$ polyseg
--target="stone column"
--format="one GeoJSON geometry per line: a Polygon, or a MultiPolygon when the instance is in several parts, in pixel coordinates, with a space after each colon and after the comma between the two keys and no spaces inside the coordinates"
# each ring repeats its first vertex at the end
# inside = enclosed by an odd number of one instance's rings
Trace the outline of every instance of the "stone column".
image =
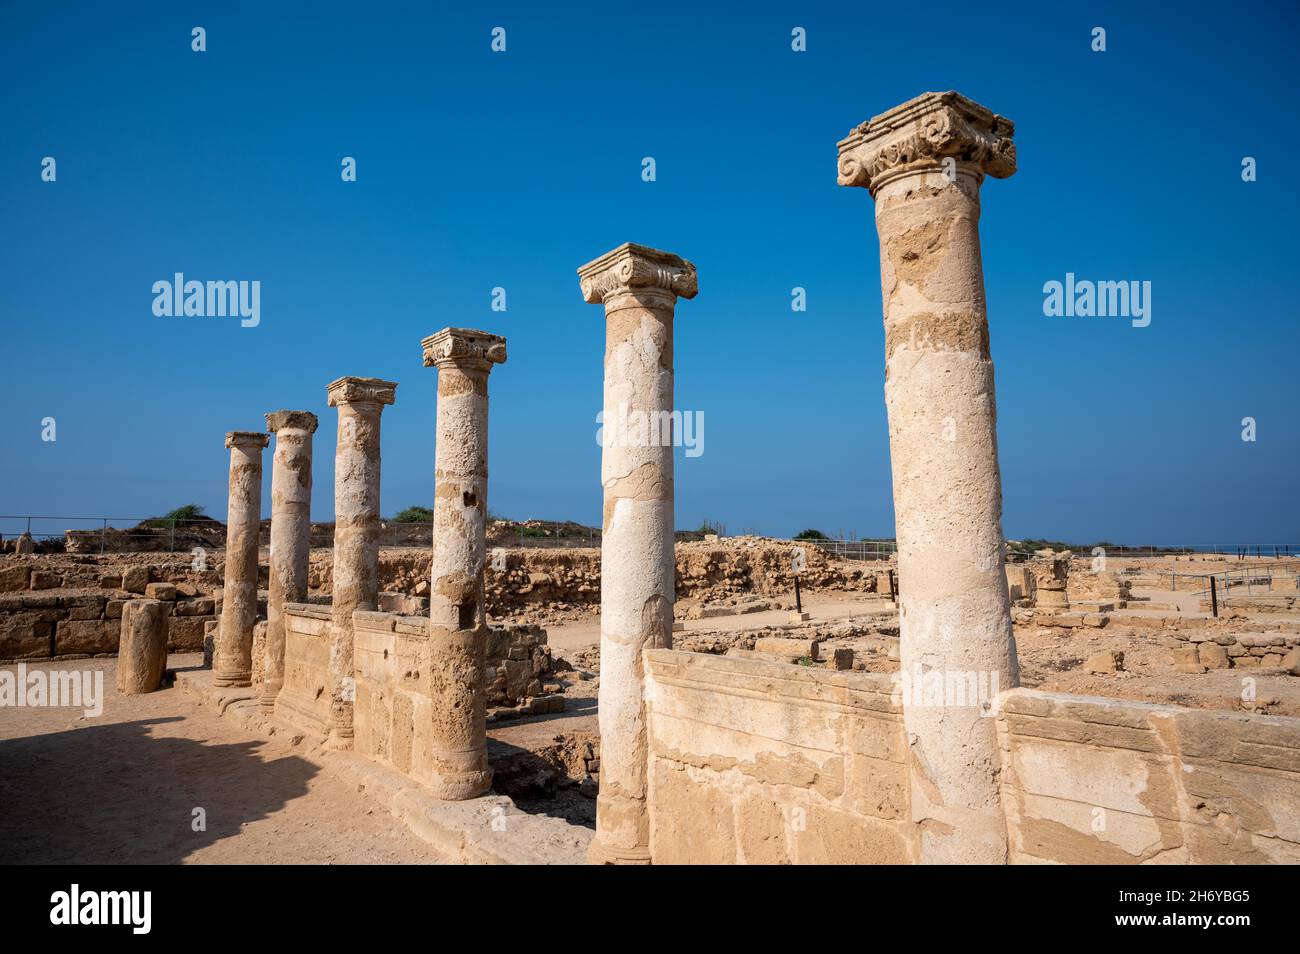
{"type": "Polygon", "coordinates": [[[338,431],[335,462],[335,528],[333,557],[329,673],[331,698],[328,734],[331,745],[349,749],[353,736],[354,667],[353,662],[353,611],[378,609],[378,562],[380,511],[380,417],[384,406],[394,403],[396,383],[365,377],[342,377],[328,385],[328,404],[338,408],[338,431]]]}
{"type": "Polygon", "coordinates": [[[270,441],[268,435],[257,432],[231,432],[226,435],[226,446],[231,450],[222,614],[214,652],[213,685],[219,687],[250,687],[252,683],[252,630],[257,618],[258,576],[258,560],[262,474],[262,451],[270,441]]]}
{"type": "Polygon", "coordinates": [[[998,788],[999,764],[992,696],[1019,683],[1004,571],[1000,480],[995,427],[995,396],[978,230],[980,186],[985,176],[1006,177],[1016,171],[1012,123],[957,93],[926,93],[857,127],[839,145],[839,185],[867,187],[875,199],[880,251],[886,351],[885,395],[888,413],[900,581],[901,675],[912,682],[902,699],[910,749],[911,815],[918,828],[919,860],[926,863],[1004,863],[1008,852],[998,788]],[[936,702],[918,686],[933,686],[938,676],[967,688],[936,702]]]}
{"type": "Polygon", "coordinates": [[[1054,554],[1043,559],[1036,559],[1029,565],[1033,574],[1035,591],[1034,596],[1036,607],[1056,610],[1064,612],[1069,610],[1068,581],[1070,566],[1069,554],[1059,558],[1054,554]]]}
{"type": "Polygon", "coordinates": [[[628,242],[578,269],[584,300],[605,305],[606,331],[602,442],[603,517],[599,713],[601,760],[596,833],[588,857],[594,863],[647,863],[649,859],[649,819],[646,804],[648,756],[644,698],[643,648],[670,648],[675,590],[673,457],[673,317],[677,297],[693,298],[698,290],[695,266],[675,255],[628,242]]]}
{"type": "Polygon", "coordinates": [[[270,714],[284,681],[285,630],[282,616],[284,603],[303,601],[307,595],[310,546],[310,508],[312,485],[312,436],[319,424],[316,415],[307,411],[282,410],[266,415],[268,431],[276,434],[271,484],[272,497],[269,590],[263,676],[259,706],[270,714]]]}
{"type": "Polygon", "coordinates": [[[158,600],[128,600],[123,604],[122,610],[116,681],[117,690],[124,694],[142,694],[158,690],[167,666],[167,618],[164,603],[158,600]]]}
{"type": "Polygon", "coordinates": [[[431,786],[438,797],[456,801],[480,796],[490,788],[492,776],[486,757],[486,615],[484,605],[485,537],[488,442],[488,377],[493,364],[506,361],[506,339],[476,330],[448,328],[422,340],[424,366],[438,368],[434,519],[430,603],[430,686],[433,706],[431,786]]]}

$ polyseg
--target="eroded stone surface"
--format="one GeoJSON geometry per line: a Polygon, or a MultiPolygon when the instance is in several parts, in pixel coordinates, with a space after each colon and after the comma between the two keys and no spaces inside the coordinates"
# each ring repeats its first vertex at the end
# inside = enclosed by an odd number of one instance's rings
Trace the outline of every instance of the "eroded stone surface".
{"type": "Polygon", "coordinates": [[[257,618],[258,544],[261,505],[262,451],[269,442],[268,435],[257,432],[231,432],[226,435],[226,446],[231,449],[223,606],[214,654],[214,685],[221,687],[250,687],[252,683],[252,630],[257,618]]]}
{"type": "Polygon", "coordinates": [[[264,711],[271,712],[284,681],[285,635],[283,608],[286,603],[302,601],[307,595],[310,548],[310,508],[312,484],[312,440],[319,421],[312,412],[283,410],[266,415],[268,430],[276,435],[271,484],[272,498],[269,591],[267,610],[267,628],[259,702],[264,711]]]}
{"type": "Polygon", "coordinates": [[[649,818],[646,806],[647,756],[642,649],[671,646],[674,588],[673,462],[671,441],[652,439],[653,428],[646,428],[646,441],[631,441],[612,435],[613,423],[641,413],[649,421],[661,420],[673,410],[673,317],[677,297],[693,298],[698,287],[694,265],[675,255],[628,242],[578,269],[584,300],[604,304],[606,323],[602,464],[604,496],[601,574],[601,674],[599,715],[602,749],[596,835],[589,855],[594,862],[634,863],[649,861],[649,818]]]}
{"type": "Polygon", "coordinates": [[[424,365],[438,368],[435,492],[428,643],[432,705],[430,709],[432,788],[439,797],[458,800],[482,795],[492,785],[486,750],[486,683],[485,660],[487,629],[484,591],[488,437],[488,376],[494,364],[506,361],[506,341],[503,337],[469,329],[447,328],[423,340],[424,365]]]}
{"type": "MultiPolygon", "coordinates": [[[[978,230],[980,185],[985,175],[1009,176],[1016,170],[1012,123],[957,93],[926,93],[857,127],[839,145],[839,184],[868,188],[875,199],[886,338],[886,387],[900,580],[901,666],[908,673],[982,674],[1004,689],[1018,684],[1001,529],[1001,489],[995,429],[996,408],[978,230]]],[[[905,705],[913,819],[920,832],[920,860],[941,863],[1002,863],[1007,852],[1004,822],[999,807],[997,745],[993,725],[979,705],[905,705]]]]}

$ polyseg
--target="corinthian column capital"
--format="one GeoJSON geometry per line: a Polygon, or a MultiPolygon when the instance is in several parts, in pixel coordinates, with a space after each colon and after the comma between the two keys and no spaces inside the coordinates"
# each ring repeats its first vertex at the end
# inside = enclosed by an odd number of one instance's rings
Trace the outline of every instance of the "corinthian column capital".
{"type": "Polygon", "coordinates": [[[949,158],[969,172],[1005,179],[1016,171],[1016,151],[1013,141],[1014,123],[960,94],[951,91],[925,93],[859,125],[838,143],[838,185],[869,188],[874,195],[883,183],[909,173],[935,171],[949,158]]]}

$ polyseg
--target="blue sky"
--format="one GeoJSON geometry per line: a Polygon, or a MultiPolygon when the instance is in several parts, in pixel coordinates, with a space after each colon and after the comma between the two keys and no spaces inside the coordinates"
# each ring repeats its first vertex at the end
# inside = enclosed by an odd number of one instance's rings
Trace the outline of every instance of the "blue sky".
{"type": "Polygon", "coordinates": [[[677,459],[677,524],[787,535],[802,529],[893,535],[877,246],[870,194],[836,186],[836,142],[856,124],[925,90],[955,89],[1016,121],[1020,172],[983,185],[982,243],[996,379],[1007,536],[1186,544],[1300,541],[1296,294],[1297,20],[1292,4],[1138,5],[819,4],[483,5],[459,14],[423,4],[50,4],[0,3],[0,321],[0,370],[7,394],[1,417],[0,513],[139,517],[193,501],[224,518],[228,429],[262,429],[264,411],[297,407],[317,412],[314,518],[332,518],[335,411],[326,407],[325,384],[344,373],[390,378],[400,386],[383,419],[383,512],[432,501],[436,372],[421,366],[419,339],[447,325],[479,327],[508,337],[510,360],[491,375],[491,510],[510,516],[598,521],[603,311],[580,300],[575,268],[629,239],[673,251],[696,262],[701,293],[676,309],[676,406],[705,414],[704,455],[677,459]],[[189,278],[261,281],[261,322],[153,316],[151,285],[180,270],[189,278]],[[1078,277],[1152,282],[1152,323],[1043,316],[1043,282],[1078,277]],[[341,157],[357,158],[357,182],[340,181],[341,157]],[[791,52],[792,27],[807,28],[807,53],[791,52]],[[1241,181],[1242,157],[1258,160],[1258,182],[1241,181]],[[791,312],[792,287],[807,288],[807,312],[791,312]],[[1107,52],[1090,51],[1092,27],[1107,29],[1107,52]],[[207,29],[207,52],[191,51],[191,27],[207,29]],[[41,182],[42,157],[57,159],[57,181],[41,182]],[[507,52],[490,51],[494,26],[506,28],[507,52]],[[490,310],[495,286],[507,289],[507,312],[490,310]],[[1257,419],[1257,441],[1241,440],[1244,416],[1257,419]],[[41,441],[44,417],[57,419],[57,441],[41,441]],[[644,156],[656,158],[656,182],[641,181],[644,156]]]}

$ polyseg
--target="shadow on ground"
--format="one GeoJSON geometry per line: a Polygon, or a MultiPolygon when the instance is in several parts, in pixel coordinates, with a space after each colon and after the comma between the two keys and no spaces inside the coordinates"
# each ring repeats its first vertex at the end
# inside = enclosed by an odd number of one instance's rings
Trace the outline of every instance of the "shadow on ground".
{"type": "Polygon", "coordinates": [[[0,864],[33,863],[174,864],[193,852],[239,832],[242,825],[262,818],[307,792],[307,783],[319,769],[295,755],[265,761],[258,753],[263,741],[218,744],[150,735],[150,727],[181,720],[175,717],[94,726],[0,742],[0,864]],[[196,807],[205,810],[206,831],[193,831],[196,807]]]}

